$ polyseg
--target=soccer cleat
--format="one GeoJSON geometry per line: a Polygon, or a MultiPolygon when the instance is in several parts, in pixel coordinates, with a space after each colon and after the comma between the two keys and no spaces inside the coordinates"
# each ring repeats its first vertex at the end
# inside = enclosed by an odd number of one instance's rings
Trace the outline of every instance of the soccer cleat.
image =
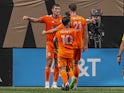
{"type": "Polygon", "coordinates": [[[70,89],[73,89],[74,87],[75,82],[76,84],[77,79],[78,78],[74,77],[71,82],[70,85],[70,89]]]}
{"type": "Polygon", "coordinates": [[[63,83],[61,89],[62,90],[64,90],[64,86],[65,87],[63,83]]]}
{"type": "Polygon", "coordinates": [[[61,90],[69,91],[69,84],[68,82],[65,86],[62,84],[61,90]]]}
{"type": "Polygon", "coordinates": [[[69,85],[68,83],[65,87],[65,90],[68,91],[69,91],[69,85]]]}
{"type": "Polygon", "coordinates": [[[59,89],[59,86],[58,88],[56,84],[54,84],[50,87],[52,88],[59,89]]]}
{"type": "Polygon", "coordinates": [[[75,83],[73,89],[77,89],[77,83],[75,83]]]}
{"type": "Polygon", "coordinates": [[[45,82],[45,88],[50,88],[49,82],[45,82]]]}
{"type": "Polygon", "coordinates": [[[45,86],[46,89],[50,88],[50,86],[45,86]]]}

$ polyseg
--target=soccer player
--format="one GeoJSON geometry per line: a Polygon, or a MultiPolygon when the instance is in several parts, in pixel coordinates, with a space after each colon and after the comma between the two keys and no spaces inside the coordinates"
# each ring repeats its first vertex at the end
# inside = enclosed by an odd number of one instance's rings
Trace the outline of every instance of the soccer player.
{"type": "MultiPolygon", "coordinates": [[[[53,39],[55,35],[55,33],[51,34],[46,35],[46,57],[47,61],[45,69],[45,88],[49,88],[50,86],[49,82],[50,78],[50,69],[53,61],[53,57],[55,60],[54,64],[55,62],[54,68],[55,66],[54,71],[54,77],[52,88],[57,88],[57,82],[59,73],[57,63],[57,59],[56,55],[57,56],[55,52],[54,51],[53,39]]],[[[24,21],[25,20],[28,20],[34,23],[45,23],[46,25],[46,31],[49,31],[47,30],[52,29],[58,26],[59,24],[60,26],[60,22],[63,17],[63,16],[60,15],[60,5],[58,4],[54,4],[52,8],[52,14],[50,15],[46,15],[39,18],[35,18],[27,16],[23,16],[24,21]]]]}
{"type": "Polygon", "coordinates": [[[73,68],[73,57],[74,49],[77,48],[76,33],[75,29],[74,28],[70,28],[70,18],[68,17],[64,17],[62,20],[62,24],[64,25],[63,29],[58,30],[55,36],[54,43],[55,48],[57,48],[56,43],[57,41],[58,49],[58,63],[59,69],[61,76],[61,77],[63,81],[64,86],[64,90],[69,90],[68,75],[66,70],[68,69],[69,71],[70,79],[71,77],[72,81],[70,85],[70,88],[73,88],[74,86],[75,81],[76,83],[76,78],[73,73],[72,66],[73,68]]]}
{"type": "MultiPolygon", "coordinates": [[[[78,61],[80,60],[82,52],[82,48],[84,52],[85,51],[88,49],[88,35],[87,24],[86,19],[78,15],[77,14],[76,12],[77,8],[76,4],[73,4],[73,3],[68,6],[69,7],[69,11],[71,19],[71,27],[76,29],[76,31],[77,35],[76,33],[78,47],[79,48],[75,49],[74,56],[74,68],[73,66],[74,75],[78,78],[79,74],[79,72],[78,61]]],[[[53,33],[57,31],[58,31],[58,29],[62,28],[62,25],[59,25],[59,26],[53,29],[49,30],[49,32],[47,32],[43,31],[42,34],[48,34],[53,33]]],[[[77,82],[75,85],[75,89],[77,87],[78,79],[77,82]]]]}
{"type": "MultiPolygon", "coordinates": [[[[85,51],[88,49],[88,35],[87,24],[86,19],[81,16],[77,15],[76,11],[77,9],[77,8],[76,4],[73,3],[69,5],[69,7],[68,5],[71,19],[71,24],[72,28],[75,28],[76,30],[77,43],[78,47],[79,48],[75,49],[74,54],[74,68],[73,66],[74,75],[78,78],[79,74],[78,60],[79,61],[80,60],[82,52],[82,48],[84,52],[85,51]]],[[[77,82],[75,85],[75,89],[77,87],[78,79],[77,82]]]]}
{"type": "Polygon", "coordinates": [[[118,63],[120,64],[121,60],[121,56],[124,50],[124,33],[122,39],[120,46],[120,47],[117,58],[118,63]]]}

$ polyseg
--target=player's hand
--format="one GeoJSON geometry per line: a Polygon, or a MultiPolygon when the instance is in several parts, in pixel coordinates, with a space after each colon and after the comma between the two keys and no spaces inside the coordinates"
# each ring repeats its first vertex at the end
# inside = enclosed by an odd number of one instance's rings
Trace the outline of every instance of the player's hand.
{"type": "Polygon", "coordinates": [[[28,20],[30,18],[27,16],[23,16],[23,20],[28,20]]]}
{"type": "Polygon", "coordinates": [[[117,56],[117,61],[119,65],[121,61],[121,56],[117,56]]]}
{"type": "Polygon", "coordinates": [[[83,51],[87,51],[88,50],[88,46],[86,44],[83,48],[83,51]]]}
{"type": "Polygon", "coordinates": [[[42,33],[42,35],[45,35],[46,30],[43,30],[42,33]]]}
{"type": "Polygon", "coordinates": [[[96,24],[96,20],[95,19],[91,19],[90,22],[96,24]]]}

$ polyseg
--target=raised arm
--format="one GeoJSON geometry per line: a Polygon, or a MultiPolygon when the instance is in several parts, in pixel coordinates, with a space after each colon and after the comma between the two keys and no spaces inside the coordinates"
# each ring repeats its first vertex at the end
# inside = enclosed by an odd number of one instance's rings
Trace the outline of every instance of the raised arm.
{"type": "Polygon", "coordinates": [[[91,23],[96,24],[96,20],[93,18],[91,19],[86,19],[87,24],[91,23]]]}
{"type": "Polygon", "coordinates": [[[88,34],[87,23],[86,26],[84,28],[84,45],[83,49],[85,52],[88,48],[88,34]]]}
{"type": "Polygon", "coordinates": [[[27,20],[32,22],[35,23],[40,23],[41,21],[41,16],[40,18],[36,18],[27,16],[23,16],[23,20],[27,20]]]}

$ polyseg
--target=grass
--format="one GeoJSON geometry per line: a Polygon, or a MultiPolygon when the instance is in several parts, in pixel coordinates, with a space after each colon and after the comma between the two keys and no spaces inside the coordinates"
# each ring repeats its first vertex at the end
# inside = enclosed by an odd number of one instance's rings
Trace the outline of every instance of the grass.
{"type": "Polygon", "coordinates": [[[76,89],[74,89],[67,91],[63,91],[60,89],[46,89],[42,87],[0,87],[0,93],[124,93],[124,87],[80,87],[76,89]]]}

